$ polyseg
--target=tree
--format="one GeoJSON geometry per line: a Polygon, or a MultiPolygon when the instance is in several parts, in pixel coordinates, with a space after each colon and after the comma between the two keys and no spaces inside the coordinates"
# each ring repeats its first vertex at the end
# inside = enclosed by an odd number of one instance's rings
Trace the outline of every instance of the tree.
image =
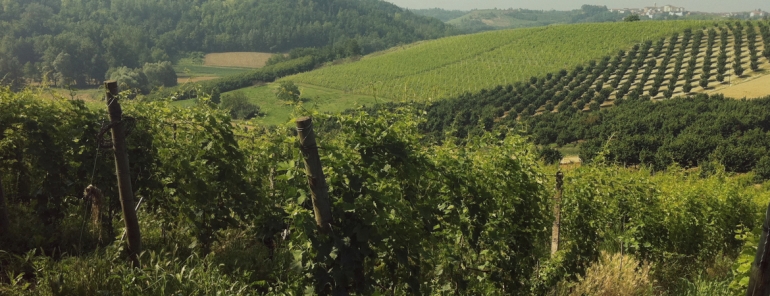
{"type": "Polygon", "coordinates": [[[226,94],[222,96],[220,105],[220,109],[228,110],[230,114],[233,119],[242,119],[247,120],[257,116],[261,115],[259,107],[249,102],[249,99],[244,92],[240,91],[235,92],[226,94]]]}
{"type": "Polygon", "coordinates": [[[177,75],[170,62],[166,61],[165,62],[151,63],[145,63],[142,69],[142,71],[147,79],[149,89],[154,89],[160,87],[169,87],[177,85],[177,75]]]}
{"type": "Polygon", "coordinates": [[[295,85],[293,81],[281,81],[278,88],[276,92],[276,97],[281,100],[291,102],[298,102],[301,94],[299,88],[295,85]]]}
{"type": "Polygon", "coordinates": [[[77,66],[71,55],[65,52],[60,52],[57,56],[53,63],[54,68],[56,71],[63,85],[68,85],[72,84],[76,80],[77,66]]]}
{"type": "Polygon", "coordinates": [[[703,74],[700,79],[699,84],[702,88],[707,89],[708,87],[709,79],[707,75],[703,74]]]}
{"type": "Polygon", "coordinates": [[[623,19],[625,23],[626,22],[634,22],[639,21],[641,20],[638,14],[631,14],[623,19]]]}
{"type": "Polygon", "coordinates": [[[127,67],[119,67],[121,68],[112,69],[108,72],[107,76],[109,80],[114,80],[118,82],[120,89],[125,90],[131,90],[140,93],[145,94],[149,93],[148,81],[146,76],[141,70],[135,69],[131,69],[127,67]]]}

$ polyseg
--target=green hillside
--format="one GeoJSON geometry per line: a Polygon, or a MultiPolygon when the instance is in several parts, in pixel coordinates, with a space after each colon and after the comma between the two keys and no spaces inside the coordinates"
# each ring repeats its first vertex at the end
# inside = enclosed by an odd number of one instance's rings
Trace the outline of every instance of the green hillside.
{"type": "Polygon", "coordinates": [[[446,22],[456,27],[461,31],[468,32],[476,32],[488,30],[545,26],[553,24],[587,23],[600,22],[610,22],[622,20],[624,16],[617,13],[611,12],[604,6],[583,5],[582,9],[563,11],[549,10],[551,11],[538,10],[516,9],[497,9],[475,10],[471,11],[464,15],[447,21],[446,22]]]}
{"type": "Polygon", "coordinates": [[[192,52],[225,52],[240,51],[285,52],[293,49],[309,47],[341,46],[355,41],[355,47],[362,52],[367,53],[385,49],[395,45],[452,35],[453,29],[439,20],[417,15],[384,1],[374,0],[257,0],[223,1],[173,0],[160,1],[138,0],[117,0],[109,1],[87,0],[71,1],[51,0],[47,1],[4,1],[0,8],[0,85],[10,85],[18,90],[28,83],[46,80],[64,85],[76,85],[80,88],[99,84],[109,69],[123,66],[137,68],[148,62],[173,61],[186,57],[192,52]]]}
{"type": "Polygon", "coordinates": [[[284,78],[288,80],[359,94],[372,95],[394,99],[409,98],[442,98],[507,84],[565,69],[571,69],[592,59],[598,59],[647,40],[654,40],[688,29],[711,26],[712,22],[694,21],[673,21],[669,22],[643,22],[565,25],[489,32],[444,38],[437,40],[419,43],[381,53],[376,53],[363,58],[359,62],[329,67],[284,78]]]}

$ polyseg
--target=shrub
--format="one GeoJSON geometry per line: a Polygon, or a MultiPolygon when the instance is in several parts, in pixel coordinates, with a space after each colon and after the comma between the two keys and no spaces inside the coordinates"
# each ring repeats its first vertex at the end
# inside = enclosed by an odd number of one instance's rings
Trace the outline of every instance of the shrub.
{"type": "Polygon", "coordinates": [[[758,182],[763,182],[767,180],[770,180],[770,157],[766,156],[763,156],[757,163],[754,168],[755,176],[755,181],[758,182]]]}
{"type": "Polygon", "coordinates": [[[557,164],[560,162],[563,157],[562,153],[557,150],[553,148],[547,147],[543,147],[545,148],[540,149],[538,153],[539,158],[545,162],[545,163],[550,165],[557,164]]]}
{"type": "Polygon", "coordinates": [[[259,107],[249,102],[249,98],[242,91],[237,91],[232,93],[226,94],[221,98],[220,108],[224,110],[228,110],[230,114],[233,119],[250,119],[257,116],[261,115],[259,107]]]}
{"type": "Polygon", "coordinates": [[[291,102],[298,102],[301,94],[299,88],[291,81],[281,81],[278,88],[276,92],[276,97],[281,100],[291,102]]]}

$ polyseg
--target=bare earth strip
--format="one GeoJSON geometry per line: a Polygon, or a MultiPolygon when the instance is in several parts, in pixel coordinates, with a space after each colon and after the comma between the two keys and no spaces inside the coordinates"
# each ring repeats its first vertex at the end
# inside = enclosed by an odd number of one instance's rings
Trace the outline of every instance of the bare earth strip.
{"type": "Polygon", "coordinates": [[[256,68],[264,67],[268,59],[273,55],[272,53],[252,52],[228,52],[224,53],[212,53],[205,55],[204,66],[231,67],[256,68]]]}
{"type": "Polygon", "coordinates": [[[770,95],[770,75],[764,75],[757,78],[738,84],[737,84],[713,91],[715,93],[722,93],[725,97],[738,98],[755,98],[764,97],[770,95]]]}

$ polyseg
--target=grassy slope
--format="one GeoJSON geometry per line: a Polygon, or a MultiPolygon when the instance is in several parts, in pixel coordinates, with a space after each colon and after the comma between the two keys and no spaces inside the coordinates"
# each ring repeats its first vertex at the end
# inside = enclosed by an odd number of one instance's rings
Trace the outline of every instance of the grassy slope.
{"type": "Polygon", "coordinates": [[[249,68],[217,67],[211,66],[207,66],[195,64],[181,64],[174,65],[174,70],[176,71],[179,78],[198,77],[219,77],[237,74],[252,70],[249,68]]]}
{"type": "Polygon", "coordinates": [[[325,68],[284,78],[302,83],[362,94],[391,98],[441,98],[511,83],[562,69],[570,69],[591,59],[596,59],[630,47],[634,44],[649,39],[656,39],[685,29],[706,26],[710,22],[694,21],[644,22],[565,25],[489,32],[451,37],[425,42],[399,50],[393,50],[387,53],[365,57],[359,62],[325,68]]]}
{"type": "MultiPolygon", "coordinates": [[[[371,96],[365,95],[347,94],[338,90],[330,89],[311,85],[299,84],[302,101],[302,108],[309,110],[316,110],[322,112],[340,112],[363,105],[369,105],[390,101],[381,99],[376,100],[371,96]]],[[[270,125],[277,125],[285,123],[291,120],[293,111],[297,107],[277,99],[275,95],[276,84],[272,84],[251,87],[235,91],[244,93],[250,98],[251,102],[259,106],[261,110],[266,115],[255,119],[258,123],[270,125]]],[[[194,100],[186,100],[171,103],[177,106],[187,107],[194,104],[194,100]]]]}

